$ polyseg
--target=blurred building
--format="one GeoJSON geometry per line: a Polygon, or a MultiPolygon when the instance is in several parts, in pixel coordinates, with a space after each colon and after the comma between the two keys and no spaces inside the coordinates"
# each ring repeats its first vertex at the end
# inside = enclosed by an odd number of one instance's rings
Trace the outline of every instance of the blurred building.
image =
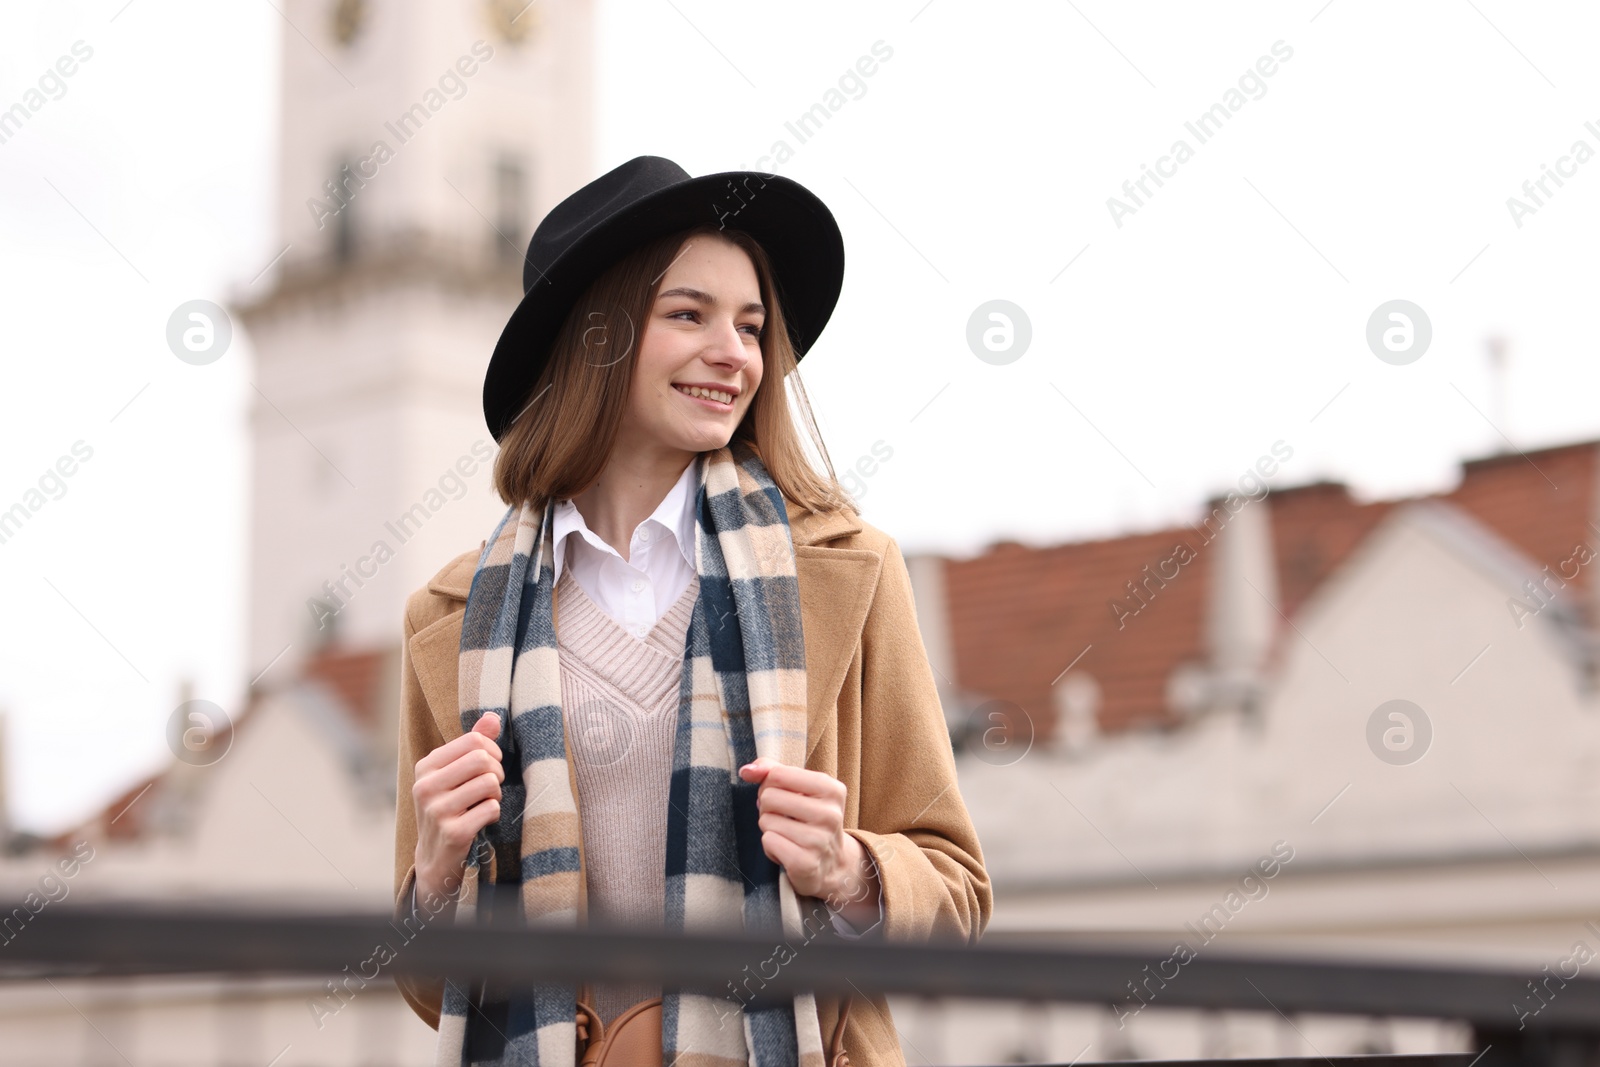
{"type": "MultiPolygon", "coordinates": [[[[167,771],[131,787],[88,823],[47,842],[20,842],[0,866],[0,893],[12,901],[34,893],[39,915],[58,902],[76,899],[225,899],[259,906],[371,912],[389,906],[395,803],[394,756],[399,673],[397,644],[393,649],[350,653],[326,650],[307,663],[300,677],[261,689],[242,712],[204,738],[195,738],[167,771]],[[77,860],[69,876],[58,863],[77,860]]],[[[386,981],[334,996],[327,983],[343,974],[314,978],[151,979],[9,984],[0,1000],[0,1064],[266,1065],[326,1064],[431,1064],[432,1034],[386,981]]],[[[0,942],[30,937],[29,922],[12,913],[0,942]]],[[[204,712],[196,712],[193,729],[206,731],[204,712]]]]}
{"type": "MultiPolygon", "coordinates": [[[[1009,1024],[946,1006],[905,1015],[933,1062],[971,1062],[1014,1054],[1064,1062],[1078,1056],[1329,1055],[1381,1048],[1414,1053],[1461,1047],[1466,1035],[1449,1027],[1389,1020],[1284,1020],[1265,1003],[1256,1017],[1161,1011],[1163,975],[1180,984],[1186,952],[1255,947],[1556,968],[1580,942],[1600,952],[1600,713],[1596,692],[1596,620],[1600,613],[1600,445],[1590,442],[1469,462],[1452,492],[1420,499],[1359,503],[1337,483],[1218,498],[1192,526],[1039,550],[1002,544],[974,559],[919,561],[918,603],[959,746],[963,793],[978,825],[999,901],[991,931],[1125,932],[1151,938],[1153,982],[1131,973],[1127,1001],[1101,1012],[1065,1008],[1014,1013],[1009,1024]]],[[[1532,994],[1505,1009],[1508,1028],[1541,1005],[1532,994]]]]}
{"type": "Polygon", "coordinates": [[[332,632],[356,646],[396,641],[404,600],[446,560],[483,538],[506,509],[492,490],[493,440],[483,422],[481,395],[484,365],[522,291],[522,259],[537,218],[592,175],[593,17],[589,0],[558,4],[494,0],[448,3],[300,0],[285,7],[295,32],[284,31],[278,228],[283,251],[269,292],[246,291],[239,310],[255,348],[249,640],[250,671],[295,671],[332,632]]]}
{"type": "MultiPolygon", "coordinates": [[[[1181,940],[1192,953],[1253,946],[1544,965],[1565,958],[1576,940],[1600,947],[1600,798],[1595,640],[1600,588],[1590,577],[1600,502],[1600,442],[1470,462],[1456,490],[1430,498],[1362,503],[1332,483],[1266,492],[1260,479],[1215,502],[1191,526],[1044,549],[1002,544],[973,559],[911,558],[920,624],[998,896],[991,936],[1140,936],[1160,972],[1181,940]]],[[[274,271],[238,301],[256,353],[248,704],[194,724],[204,737],[165,773],[133,785],[95,820],[50,842],[18,840],[0,863],[0,890],[11,896],[228,896],[310,907],[390,907],[400,623],[405,596],[490,530],[504,509],[489,487],[492,452],[478,397],[483,363],[520,292],[520,256],[537,217],[592,176],[592,13],[587,3],[286,2],[279,221],[285,247],[274,271]]],[[[316,980],[181,980],[13,985],[0,1000],[0,1063],[329,1065],[431,1063],[434,1035],[381,980],[345,1002],[316,980]]],[[[1129,1001],[1104,1009],[895,1000],[896,1019],[910,1063],[1427,1051],[1460,1047],[1463,1033],[1409,1020],[1282,1020],[1270,1009],[1221,1015],[1169,1010],[1143,974],[1129,976],[1129,1001]]],[[[0,939],[28,936],[17,920],[0,939]]]]}
{"type": "MultiPolygon", "coordinates": [[[[282,0],[281,102],[276,216],[280,245],[271,267],[232,301],[254,347],[247,708],[196,708],[172,740],[181,757],[169,772],[136,784],[90,824],[48,843],[13,839],[13,854],[0,861],[0,892],[50,903],[71,896],[227,896],[314,908],[388,909],[391,899],[399,660],[404,598],[465,546],[479,544],[506,509],[492,490],[494,443],[482,422],[482,366],[521,293],[521,260],[536,219],[593,175],[593,4],[589,1],[465,0],[455,3],[282,0]]],[[[11,985],[0,999],[0,1064],[238,1064],[252,1067],[432,1063],[434,1034],[383,980],[347,1000],[330,996],[323,981],[161,981],[11,985]]],[[[0,943],[28,933],[16,917],[0,943]]]]}

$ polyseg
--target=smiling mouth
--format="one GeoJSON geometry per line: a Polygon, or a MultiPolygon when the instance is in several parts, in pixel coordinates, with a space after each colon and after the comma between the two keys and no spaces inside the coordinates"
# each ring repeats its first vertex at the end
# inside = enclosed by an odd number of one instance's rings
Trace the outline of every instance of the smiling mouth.
{"type": "Polygon", "coordinates": [[[694,398],[711,403],[721,408],[732,409],[733,394],[725,391],[705,389],[697,386],[684,386],[676,385],[672,386],[679,392],[694,398]]]}

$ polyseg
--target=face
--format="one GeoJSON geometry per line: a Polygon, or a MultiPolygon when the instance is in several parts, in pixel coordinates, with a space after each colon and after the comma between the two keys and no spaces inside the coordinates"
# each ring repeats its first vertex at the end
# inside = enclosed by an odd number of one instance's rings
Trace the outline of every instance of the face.
{"type": "Polygon", "coordinates": [[[619,447],[653,450],[679,457],[725,446],[748,409],[763,375],[760,339],[766,318],[756,272],[745,251],[721,237],[698,235],[689,239],[663,275],[657,297],[642,331],[619,447]]]}

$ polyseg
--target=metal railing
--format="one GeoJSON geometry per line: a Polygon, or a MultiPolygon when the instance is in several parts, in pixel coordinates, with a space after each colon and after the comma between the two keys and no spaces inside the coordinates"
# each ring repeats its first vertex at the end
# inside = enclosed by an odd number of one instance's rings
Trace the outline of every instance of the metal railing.
{"type": "Polygon", "coordinates": [[[1419,1067],[1589,1067],[1600,1062],[1600,980],[1519,969],[1368,962],[1206,949],[1169,978],[1152,968],[1168,954],[1151,943],[1016,944],[1016,936],[988,936],[981,945],[809,939],[773,966],[775,939],[533,927],[501,922],[456,925],[362,914],[245,911],[212,906],[62,903],[43,910],[19,925],[6,917],[29,912],[0,910],[0,980],[232,973],[336,976],[375,957],[375,945],[388,947],[376,969],[390,976],[479,978],[499,983],[635,981],[723,996],[757,978],[761,998],[811,990],[824,994],[877,993],[1113,1005],[1128,1004],[1135,986],[1160,1006],[1206,1009],[1428,1018],[1466,1022],[1474,1033],[1475,1052],[1461,1055],[1407,1056],[1389,1055],[1178,1062],[1248,1064],[1415,1065],[1419,1067]]]}

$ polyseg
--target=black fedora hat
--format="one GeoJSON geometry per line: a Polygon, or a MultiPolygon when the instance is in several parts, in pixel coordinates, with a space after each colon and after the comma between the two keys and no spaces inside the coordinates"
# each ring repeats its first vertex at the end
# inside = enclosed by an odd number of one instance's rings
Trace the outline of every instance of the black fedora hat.
{"type": "Polygon", "coordinates": [[[762,246],[771,261],[782,308],[797,358],[810,349],[831,315],[842,288],[844,256],[842,235],[832,214],[819,198],[795,181],[777,175],[748,171],[722,172],[695,178],[669,159],[640,155],[585,185],[554,207],[541,221],[533,234],[524,263],[524,296],[505,326],[489,363],[483,387],[483,407],[488,426],[497,443],[524,408],[571,306],[602,273],[630,251],[653,239],[704,224],[746,232],[762,246]]]}

